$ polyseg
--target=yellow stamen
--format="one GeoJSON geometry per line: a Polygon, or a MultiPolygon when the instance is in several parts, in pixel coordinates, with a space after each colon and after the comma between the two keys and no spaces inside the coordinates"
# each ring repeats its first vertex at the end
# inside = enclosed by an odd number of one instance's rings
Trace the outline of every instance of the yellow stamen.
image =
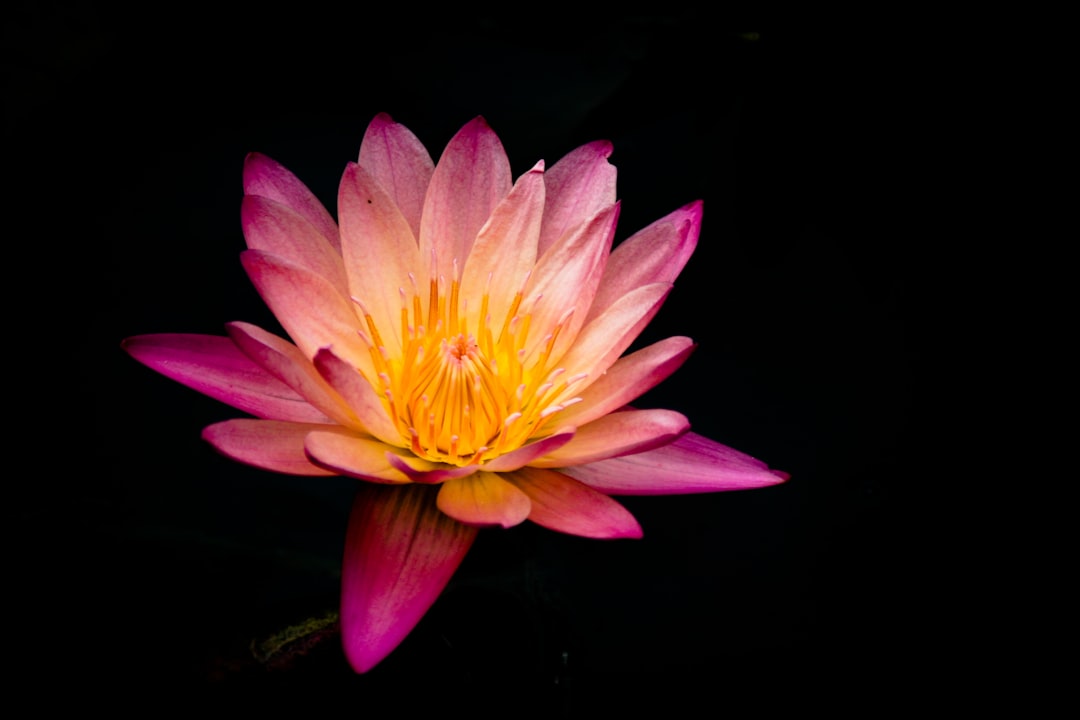
{"type": "Polygon", "coordinates": [[[369,348],[385,408],[401,432],[402,445],[424,459],[460,466],[489,460],[546,434],[550,418],[570,403],[567,392],[581,376],[560,382],[563,368],[552,367],[552,351],[573,310],[566,313],[544,339],[529,340],[534,310],[543,297],[538,295],[523,307],[524,287],[516,293],[505,316],[492,318],[490,298],[491,276],[481,298],[462,298],[459,265],[455,260],[449,282],[441,276],[428,282],[427,298],[422,297],[415,276],[409,275],[411,287],[399,288],[401,340],[400,351],[388,351],[380,330],[360,299],[352,298],[360,309],[364,327],[358,331],[369,348]],[[469,308],[479,307],[479,314],[470,317],[469,308]]]}

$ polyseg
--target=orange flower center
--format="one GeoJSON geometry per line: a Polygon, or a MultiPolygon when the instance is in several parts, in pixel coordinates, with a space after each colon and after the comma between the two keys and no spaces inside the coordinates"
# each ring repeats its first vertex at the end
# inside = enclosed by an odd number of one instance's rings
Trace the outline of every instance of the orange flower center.
{"type": "Polygon", "coordinates": [[[549,418],[578,399],[567,392],[585,376],[561,379],[564,369],[551,366],[550,353],[566,319],[558,323],[551,333],[536,342],[529,343],[530,312],[522,310],[523,293],[519,290],[500,328],[493,329],[488,311],[489,297],[484,294],[474,327],[467,327],[464,301],[459,298],[459,282],[455,279],[449,285],[431,280],[427,307],[415,286],[411,298],[402,290],[401,335],[404,339],[401,353],[388,352],[369,313],[364,313],[369,335],[361,333],[371,348],[384,405],[401,432],[403,444],[420,458],[460,466],[483,462],[520,447],[528,441],[551,433],[549,418]]]}

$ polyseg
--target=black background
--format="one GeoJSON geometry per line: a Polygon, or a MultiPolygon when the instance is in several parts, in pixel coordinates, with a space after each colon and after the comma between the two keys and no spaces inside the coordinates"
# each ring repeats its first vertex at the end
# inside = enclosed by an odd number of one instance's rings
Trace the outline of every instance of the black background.
{"type": "MultiPolygon", "coordinates": [[[[48,307],[48,323],[31,322],[29,360],[47,376],[36,387],[33,469],[21,471],[16,568],[24,571],[28,645],[23,666],[34,675],[118,698],[134,686],[171,698],[209,691],[267,699],[294,688],[366,703],[583,712],[635,707],[646,699],[665,698],[670,709],[742,699],[791,704],[813,692],[841,701],[896,681],[898,660],[920,646],[920,610],[934,590],[917,553],[926,522],[901,512],[904,497],[926,481],[913,454],[931,417],[915,375],[924,350],[918,331],[920,285],[888,171],[907,151],[886,91],[902,83],[874,49],[874,34],[768,28],[698,12],[535,16],[357,9],[278,15],[266,4],[236,17],[185,4],[138,17],[97,7],[22,8],[11,26],[8,127],[22,229],[16,248],[34,252],[32,307],[48,307]],[[263,151],[296,173],[332,209],[343,164],[354,159],[367,121],[382,110],[414,131],[435,158],[461,124],[483,114],[504,142],[515,176],[593,139],[612,140],[622,203],[618,240],[695,198],[706,201],[701,244],[642,343],[675,334],[692,335],[700,347],[680,371],[637,404],[683,411],[697,430],[793,474],[788,484],[750,492],[624,499],[646,531],[641,541],[599,542],[529,527],[484,531],[444,596],[399,649],[365,677],[349,671],[331,629],[264,662],[250,648],[297,622],[336,609],[340,556],[353,480],[280,477],[226,461],[198,439],[201,428],[237,413],[143,368],[119,349],[124,336],[161,332],[220,333],[231,319],[277,328],[240,268],[240,173],[246,152],[263,151]]],[[[903,669],[905,685],[933,682],[934,662],[903,669]]]]}

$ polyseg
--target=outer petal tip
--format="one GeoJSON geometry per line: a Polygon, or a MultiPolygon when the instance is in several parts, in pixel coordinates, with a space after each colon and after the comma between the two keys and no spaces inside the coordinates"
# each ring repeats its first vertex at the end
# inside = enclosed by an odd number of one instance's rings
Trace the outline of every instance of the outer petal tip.
{"type": "Polygon", "coordinates": [[[766,464],[757,459],[704,437],[690,432],[665,446],[649,451],[578,466],[562,468],[561,471],[604,493],[620,495],[660,495],[741,490],[765,487],[780,484],[788,479],[788,473],[768,468],[766,464]]]}
{"type": "Polygon", "coordinates": [[[777,482],[773,484],[778,484],[786,482],[791,478],[791,474],[784,471],[777,470],[773,469],[769,469],[770,473],[777,477],[777,482]]]}

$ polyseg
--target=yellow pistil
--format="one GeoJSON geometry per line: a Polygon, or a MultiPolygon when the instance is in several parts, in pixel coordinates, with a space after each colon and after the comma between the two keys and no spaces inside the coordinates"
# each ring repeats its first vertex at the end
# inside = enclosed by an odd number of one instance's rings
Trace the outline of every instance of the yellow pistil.
{"type": "Polygon", "coordinates": [[[565,369],[552,366],[551,350],[573,311],[567,312],[548,336],[531,348],[527,347],[532,315],[538,296],[523,310],[523,291],[518,291],[498,331],[492,330],[487,292],[480,299],[480,311],[475,327],[468,327],[468,298],[461,298],[457,264],[450,284],[442,277],[430,281],[426,306],[413,276],[411,293],[400,287],[402,349],[399,356],[387,351],[381,333],[360,299],[354,298],[367,326],[358,332],[369,346],[385,408],[401,432],[402,444],[423,459],[460,466],[485,462],[549,433],[550,417],[579,398],[566,399],[568,390],[584,378],[584,374],[561,380],[565,369]]]}

